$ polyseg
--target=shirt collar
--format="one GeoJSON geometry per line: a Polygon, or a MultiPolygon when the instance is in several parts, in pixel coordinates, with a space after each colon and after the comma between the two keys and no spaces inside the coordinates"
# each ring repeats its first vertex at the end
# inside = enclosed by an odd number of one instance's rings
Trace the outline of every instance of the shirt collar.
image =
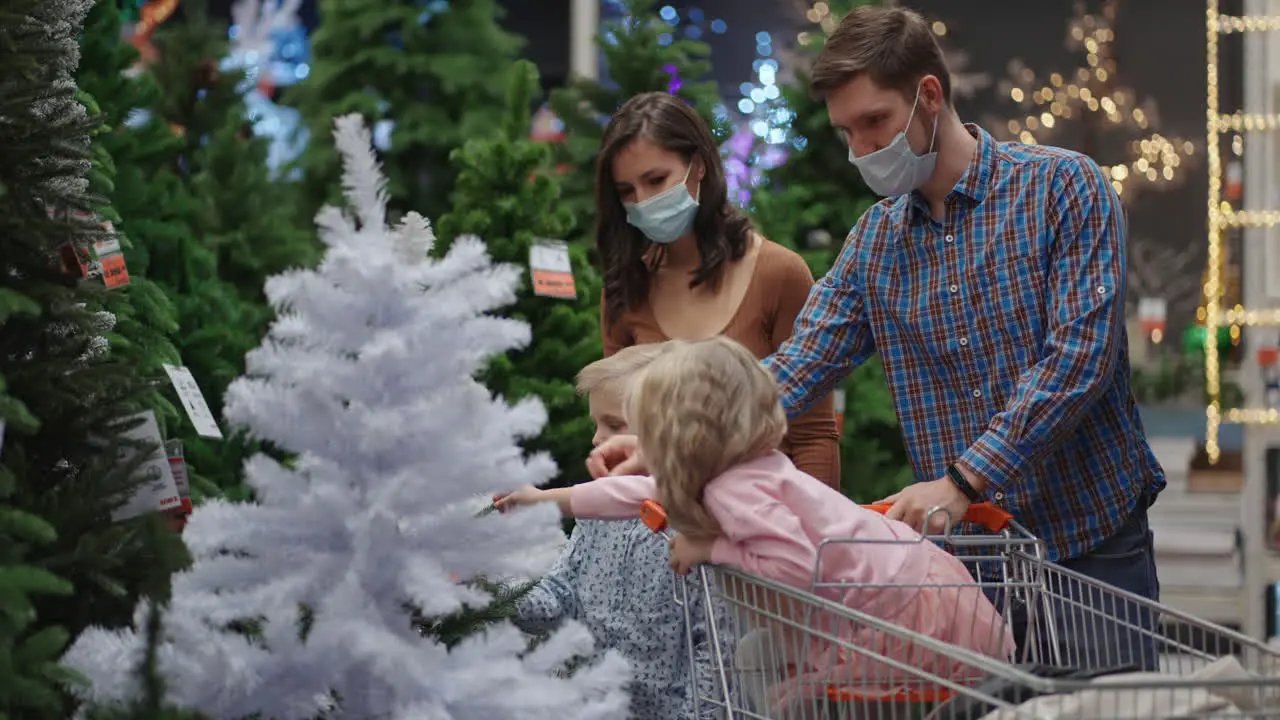
{"type": "MultiPolygon", "coordinates": [[[[975,124],[964,124],[965,129],[978,143],[975,155],[961,177],[953,188],[950,194],[958,194],[971,200],[973,204],[980,204],[987,197],[995,172],[997,144],[990,134],[975,124]]],[[[918,192],[912,191],[907,204],[908,221],[913,220],[916,212],[922,212],[926,218],[930,215],[927,202],[918,192]]]]}

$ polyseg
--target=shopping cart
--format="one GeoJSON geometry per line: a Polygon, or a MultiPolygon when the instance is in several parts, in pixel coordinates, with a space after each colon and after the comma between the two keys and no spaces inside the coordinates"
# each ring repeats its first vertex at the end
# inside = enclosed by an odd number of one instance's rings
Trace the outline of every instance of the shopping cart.
{"type": "MultiPolygon", "coordinates": [[[[964,526],[931,538],[965,562],[978,582],[965,590],[985,593],[999,608],[1000,617],[1019,634],[1017,658],[999,658],[965,648],[976,646],[971,635],[962,646],[905,628],[920,627],[925,617],[862,612],[841,601],[853,586],[822,581],[821,559],[842,546],[858,545],[867,553],[875,542],[829,539],[820,546],[811,589],[805,591],[725,567],[701,566],[692,578],[675,581],[675,600],[688,611],[688,592],[704,592],[713,669],[697,667],[691,632],[688,649],[695,675],[700,719],[712,714],[723,719],[803,720],[908,718],[1026,720],[1033,718],[1139,718],[1280,717],[1280,653],[1262,643],[1046,562],[1042,543],[1006,513],[989,505],[974,505],[964,519],[964,526]]],[[[668,533],[665,511],[651,500],[642,507],[641,517],[654,532],[668,533]]],[[[934,604],[903,611],[946,613],[954,610],[934,604]]],[[[943,588],[903,585],[921,595],[943,588]]]]}

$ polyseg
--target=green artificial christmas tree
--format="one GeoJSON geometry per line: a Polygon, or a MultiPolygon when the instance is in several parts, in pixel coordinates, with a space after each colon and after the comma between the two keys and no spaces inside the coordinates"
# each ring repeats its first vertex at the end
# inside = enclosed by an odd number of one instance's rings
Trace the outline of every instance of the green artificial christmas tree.
{"type": "MultiPolygon", "coordinates": [[[[809,69],[826,38],[821,25],[815,25],[801,36],[805,38],[788,61],[795,79],[781,86],[782,96],[791,118],[788,134],[791,142],[786,162],[765,172],[762,184],[751,194],[751,212],[762,233],[775,241],[802,253],[816,276],[824,275],[839,252],[848,233],[865,211],[880,199],[866,187],[858,171],[848,160],[848,147],[844,139],[831,127],[824,100],[813,96],[810,90],[809,69]]],[[[829,4],[830,16],[838,20],[854,8],[868,3],[862,0],[836,0],[829,4]]]]}
{"type": "MultiPolygon", "coordinates": [[[[843,246],[845,238],[864,212],[880,199],[864,185],[858,170],[847,161],[848,145],[831,127],[823,100],[811,96],[808,69],[827,36],[820,25],[813,26],[791,63],[796,79],[782,87],[783,98],[794,116],[789,130],[793,148],[784,164],[766,171],[761,185],[752,191],[750,211],[762,234],[803,254],[817,278],[826,274],[843,246]]],[[[894,493],[913,479],[892,400],[878,355],[857,369],[842,385],[845,408],[841,444],[842,486],[847,494],[860,502],[872,502],[894,493]]],[[[865,1],[839,0],[829,3],[828,27],[865,1]]]]}
{"type": "MultiPolygon", "coordinates": [[[[113,354],[132,363],[147,377],[164,378],[163,364],[182,365],[181,356],[174,342],[178,329],[177,311],[169,294],[148,275],[146,265],[147,247],[176,242],[184,231],[182,218],[192,205],[174,177],[151,177],[130,163],[131,156],[150,157],[173,151],[173,138],[162,129],[149,127],[139,130],[123,127],[130,111],[146,98],[146,87],[122,74],[137,53],[119,40],[120,24],[115,2],[99,0],[89,13],[81,39],[82,60],[76,80],[81,90],[80,102],[105,123],[95,130],[89,191],[101,200],[93,215],[110,224],[123,253],[129,283],[108,294],[107,309],[118,318],[110,338],[113,354]],[[150,219],[146,222],[124,222],[121,217],[150,219]]],[[[147,402],[155,410],[163,431],[175,429],[184,421],[182,410],[156,386],[147,402]]]]}
{"type": "MultiPolygon", "coordinates": [[[[219,59],[229,55],[228,29],[224,23],[211,21],[204,0],[186,0],[187,21],[162,27],[154,40],[162,60],[147,67],[159,90],[153,108],[155,115],[179,134],[184,142],[178,165],[196,195],[206,201],[193,222],[203,245],[215,252],[219,277],[234,285],[240,296],[263,308],[249,347],[255,346],[265,332],[268,315],[262,288],[267,278],[293,267],[312,267],[319,259],[320,248],[311,229],[311,219],[296,223],[295,188],[275,178],[267,163],[270,141],[254,134],[244,96],[250,83],[246,70],[221,68],[219,59]]],[[[234,362],[237,369],[222,368],[219,379],[223,386],[239,373],[241,351],[234,362]]]]}
{"type": "MultiPolygon", "coordinates": [[[[181,142],[166,171],[180,176],[187,191],[200,201],[186,219],[190,232],[166,254],[154,256],[152,274],[179,298],[182,355],[216,417],[221,417],[222,398],[229,383],[244,372],[244,355],[259,343],[273,315],[262,292],[266,278],[292,267],[309,267],[319,258],[314,233],[296,221],[293,187],[275,180],[267,164],[268,140],[253,136],[242,94],[246,84],[245,72],[221,70],[217,59],[228,54],[227,27],[209,20],[202,1],[187,4],[188,21],[166,25],[156,33],[155,44],[161,59],[148,66],[147,73],[156,88],[149,105],[156,125],[171,128],[181,142]]],[[[206,478],[231,497],[242,498],[249,493],[241,481],[243,462],[261,447],[239,434],[208,440],[189,433],[184,438],[185,455],[194,473],[206,478]]]]}
{"type": "MultiPolygon", "coordinates": [[[[284,102],[299,109],[312,138],[328,138],[332,118],[351,112],[361,113],[372,126],[385,121],[394,122],[388,145],[379,149],[389,182],[392,215],[412,209],[434,219],[445,211],[455,172],[449,162],[449,153],[471,137],[486,135],[500,124],[503,111],[503,79],[525,42],[499,26],[503,11],[496,0],[458,0],[426,3],[373,0],[319,0],[318,11],[324,21],[311,36],[313,63],[309,80],[285,91],[284,102]]],[[[330,142],[310,142],[300,161],[302,195],[298,207],[306,224],[324,203],[338,201],[339,157],[330,142]]]]}
{"type": "Polygon", "coordinates": [[[137,468],[157,446],[122,437],[138,425],[133,415],[151,404],[149,381],[132,354],[109,344],[107,333],[116,320],[104,307],[124,311],[131,295],[107,290],[100,279],[82,277],[81,268],[97,242],[110,242],[112,235],[97,219],[104,209],[101,199],[89,195],[90,137],[100,124],[79,101],[73,77],[78,56],[76,44],[85,17],[83,3],[50,0],[9,0],[0,21],[0,149],[0,378],[0,418],[4,424],[0,454],[0,526],[3,579],[0,595],[0,715],[36,720],[68,717],[53,689],[70,678],[50,665],[65,644],[89,625],[117,627],[128,622],[140,596],[164,597],[170,573],[186,560],[180,539],[164,527],[155,513],[113,521],[113,514],[144,484],[137,468]]]}
{"type": "MultiPolygon", "coordinates": [[[[545,172],[551,148],[529,138],[531,101],[539,83],[534,65],[519,60],[511,70],[505,116],[490,137],[470,140],[452,156],[459,175],[452,199],[453,210],[438,220],[442,251],[463,235],[479,235],[495,261],[529,267],[531,249],[538,239],[561,240],[571,224],[567,211],[559,206],[558,181],[545,172]]],[[[550,415],[542,434],[524,444],[528,451],[549,451],[560,469],[553,486],[564,486],[589,479],[582,462],[589,452],[593,429],[584,399],[576,393],[574,380],[579,369],[600,357],[601,349],[596,313],[600,288],[599,279],[590,268],[583,246],[571,245],[565,250],[571,263],[575,286],[573,296],[565,299],[537,295],[528,272],[513,304],[503,314],[530,323],[533,338],[528,347],[493,358],[484,378],[488,387],[512,403],[531,394],[540,398],[550,415]]]]}
{"type": "MultiPolygon", "coordinates": [[[[153,42],[162,59],[140,70],[137,51],[120,37],[120,23],[112,2],[100,2],[92,13],[83,41],[88,62],[80,74],[84,83],[110,99],[102,108],[113,131],[103,135],[104,150],[113,155],[119,179],[110,193],[132,243],[129,265],[172,297],[177,321],[178,364],[187,366],[217,418],[226,386],[243,371],[243,357],[263,336],[271,315],[260,290],[267,275],[314,260],[314,239],[296,232],[288,187],[272,182],[265,161],[265,145],[249,133],[239,86],[243,73],[220,73],[216,59],[226,53],[225,29],[207,21],[202,2],[188,6],[189,21],[162,26],[153,42]]],[[[170,433],[181,440],[195,494],[247,495],[240,478],[244,460],[258,449],[244,437],[202,438],[183,417],[170,433]]]]}
{"type": "MultiPolygon", "coordinates": [[[[66,630],[59,626],[47,626],[32,632],[37,619],[35,605],[44,597],[67,597],[75,591],[70,583],[45,569],[26,563],[27,547],[51,544],[56,538],[56,529],[42,518],[4,502],[14,489],[14,480],[5,467],[0,466],[0,626],[0,720],[15,720],[28,717],[51,718],[64,716],[63,688],[77,679],[75,674],[59,666],[58,661],[70,638],[66,630]]],[[[13,398],[0,395],[0,403],[20,412],[19,406],[13,398]]]]}
{"type": "MultiPolygon", "coordinates": [[[[83,60],[77,79],[84,91],[99,101],[95,108],[105,122],[96,139],[97,164],[100,169],[93,189],[111,202],[110,210],[102,212],[116,225],[131,276],[128,300],[136,307],[146,298],[142,308],[150,311],[118,329],[145,372],[164,379],[163,364],[182,366],[192,359],[198,364],[207,356],[188,348],[192,322],[221,321],[220,303],[173,282],[174,274],[202,273],[217,282],[216,269],[201,249],[191,222],[200,212],[204,201],[190,190],[177,168],[184,141],[170,127],[148,112],[159,92],[151,77],[137,68],[138,52],[121,38],[121,23],[115,1],[99,0],[90,12],[81,41],[83,60]],[[165,344],[135,342],[134,326],[164,330],[165,344]],[[164,319],[163,327],[146,321],[147,316],[164,319]]],[[[155,399],[162,428],[170,438],[181,439],[184,446],[201,443],[184,411],[168,398],[175,398],[171,390],[155,399]]],[[[197,496],[219,492],[198,467],[189,477],[197,496]]],[[[234,317],[228,319],[230,327],[236,328],[234,317]]]]}
{"type": "Polygon", "coordinates": [[[704,42],[678,37],[665,44],[659,39],[664,35],[674,35],[672,27],[658,16],[655,0],[626,0],[626,15],[621,20],[605,23],[596,39],[603,54],[609,83],[574,77],[566,87],[551,91],[550,106],[565,127],[565,142],[557,146],[556,164],[567,169],[562,178],[564,206],[575,220],[572,237],[579,240],[591,232],[595,211],[595,161],[604,129],[609,119],[627,99],[645,92],[668,91],[689,102],[710,126],[719,142],[726,140],[732,131],[727,117],[716,111],[720,98],[716,83],[710,79],[710,47],[704,42]]]}

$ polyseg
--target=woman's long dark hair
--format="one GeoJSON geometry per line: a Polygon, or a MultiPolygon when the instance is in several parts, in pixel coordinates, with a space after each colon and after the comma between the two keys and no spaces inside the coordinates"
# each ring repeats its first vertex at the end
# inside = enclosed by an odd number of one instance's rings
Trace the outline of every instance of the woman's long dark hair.
{"type": "Polygon", "coordinates": [[[627,310],[636,308],[647,299],[651,274],[666,253],[663,247],[653,248],[644,234],[627,222],[625,209],[615,187],[612,168],[615,156],[641,137],[704,169],[694,230],[701,262],[692,274],[690,287],[706,284],[713,289],[718,288],[727,262],[743,258],[749,245],[753,225],[743,212],[728,202],[727,185],[719,149],[710,130],[700,116],[682,100],[665,92],[651,92],[632,97],[615,113],[605,131],[596,163],[596,246],[603,266],[606,324],[614,322],[627,310]]]}

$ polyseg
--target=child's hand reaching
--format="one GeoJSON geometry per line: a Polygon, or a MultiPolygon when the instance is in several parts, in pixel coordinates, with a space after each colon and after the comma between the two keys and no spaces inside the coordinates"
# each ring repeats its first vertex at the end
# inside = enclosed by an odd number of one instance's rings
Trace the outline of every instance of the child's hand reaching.
{"type": "Polygon", "coordinates": [[[500,513],[505,513],[517,507],[526,506],[547,502],[555,503],[564,517],[571,517],[570,490],[566,488],[558,488],[546,490],[539,489],[531,485],[527,485],[509,493],[494,495],[493,507],[500,513]]]}
{"type": "Polygon", "coordinates": [[[531,485],[527,485],[514,491],[504,494],[495,494],[494,499],[494,506],[501,514],[517,507],[535,504],[546,500],[545,491],[531,485]]]}
{"type": "Polygon", "coordinates": [[[683,534],[676,533],[669,542],[670,550],[670,567],[680,575],[687,575],[694,566],[711,562],[711,550],[715,539],[693,539],[683,534]]]}

